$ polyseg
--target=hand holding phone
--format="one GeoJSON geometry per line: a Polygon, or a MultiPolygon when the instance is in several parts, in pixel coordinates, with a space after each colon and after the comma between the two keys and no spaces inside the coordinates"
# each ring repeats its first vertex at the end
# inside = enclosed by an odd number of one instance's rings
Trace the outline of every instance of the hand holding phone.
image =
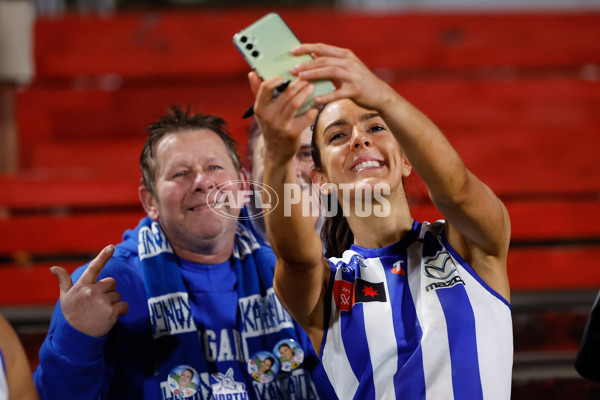
{"type": "MultiPolygon", "coordinates": [[[[292,81],[299,78],[290,74],[290,69],[313,58],[307,54],[299,56],[292,55],[290,51],[301,43],[298,39],[277,13],[269,13],[248,27],[234,35],[233,42],[249,64],[258,74],[261,78],[265,80],[278,76],[282,77],[285,81],[292,81]]],[[[313,98],[332,91],[336,88],[330,80],[318,80],[313,82],[315,89],[311,96],[302,104],[298,111],[298,115],[303,114],[315,105],[313,98]]],[[[245,114],[249,114],[250,108],[245,114]]]]}

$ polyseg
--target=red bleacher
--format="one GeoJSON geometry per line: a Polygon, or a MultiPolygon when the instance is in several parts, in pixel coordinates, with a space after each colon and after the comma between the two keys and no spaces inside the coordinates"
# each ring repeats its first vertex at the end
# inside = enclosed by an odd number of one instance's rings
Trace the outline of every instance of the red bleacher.
{"type": "MultiPolygon", "coordinates": [[[[595,291],[600,285],[600,165],[597,156],[600,145],[600,13],[358,14],[325,9],[277,9],[303,42],[321,41],[350,48],[370,67],[436,122],[460,153],[468,167],[503,198],[512,219],[512,244],[508,266],[513,294],[595,291]]],[[[143,212],[136,194],[140,176],[138,162],[146,125],[158,117],[172,102],[225,117],[243,155],[247,140],[247,121],[239,118],[253,100],[246,78],[248,67],[231,42],[233,34],[270,10],[190,10],[165,12],[152,11],[120,13],[108,17],[74,16],[37,20],[35,39],[37,75],[33,84],[18,94],[18,119],[21,132],[21,169],[15,177],[0,177],[0,307],[51,306],[59,295],[57,281],[47,268],[59,264],[71,270],[82,264],[108,243],[118,243],[124,230],[135,226],[143,212]]],[[[534,347],[575,350],[584,315],[556,317],[547,314],[527,321],[546,327],[534,337],[530,326],[515,318],[515,349],[524,351],[534,347]]],[[[439,219],[419,179],[410,178],[407,185],[416,219],[439,219]]],[[[36,351],[44,332],[23,338],[33,367],[36,351]]]]}
{"type": "MultiPolygon", "coordinates": [[[[503,197],[512,216],[514,242],[538,243],[537,247],[515,247],[508,265],[514,290],[591,288],[600,286],[600,275],[593,267],[600,234],[600,166],[595,155],[600,145],[600,38],[597,34],[598,13],[411,14],[363,15],[316,9],[286,10],[279,11],[302,41],[324,41],[351,48],[375,71],[433,119],[447,135],[471,169],[503,197]],[[567,261],[586,273],[573,273],[568,280],[558,273],[567,261]],[[555,272],[539,280],[530,278],[544,266],[555,272]],[[559,244],[550,249],[538,246],[550,240],[559,244]],[[561,242],[580,245],[575,249],[560,246],[561,242]]],[[[117,14],[111,17],[75,16],[38,20],[36,27],[36,81],[19,95],[18,116],[22,137],[21,172],[15,177],[1,177],[0,203],[0,304],[44,304],[53,302],[57,293],[44,287],[55,283],[45,268],[55,263],[69,263],[72,257],[93,254],[105,244],[118,242],[123,229],[133,226],[143,213],[137,198],[138,170],[137,163],[146,125],[174,102],[224,116],[245,154],[247,123],[239,117],[253,99],[245,78],[249,69],[231,42],[233,33],[262,15],[264,11],[236,11],[139,12],[117,14]],[[35,277],[40,289],[19,298],[9,289],[19,276],[35,277]]],[[[428,205],[416,210],[419,219],[432,219],[439,215],[428,205]]]]}

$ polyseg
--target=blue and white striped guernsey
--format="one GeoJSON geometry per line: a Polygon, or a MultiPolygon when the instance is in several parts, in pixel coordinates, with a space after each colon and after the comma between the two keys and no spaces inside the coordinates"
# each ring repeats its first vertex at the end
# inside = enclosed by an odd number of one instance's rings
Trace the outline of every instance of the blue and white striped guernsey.
{"type": "Polygon", "coordinates": [[[432,223],[414,223],[413,229],[399,242],[381,249],[365,249],[354,245],[339,258],[331,258],[332,277],[329,289],[330,312],[326,316],[326,327],[321,352],[324,367],[340,399],[445,399],[469,400],[510,399],[513,351],[511,310],[508,302],[486,284],[449,244],[444,234],[443,221],[432,223]]]}

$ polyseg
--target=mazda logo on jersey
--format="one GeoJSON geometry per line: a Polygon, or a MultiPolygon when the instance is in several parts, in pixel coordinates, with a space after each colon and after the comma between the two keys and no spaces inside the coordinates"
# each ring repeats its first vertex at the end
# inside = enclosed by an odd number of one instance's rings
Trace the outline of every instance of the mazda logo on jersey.
{"type": "Polygon", "coordinates": [[[357,303],[374,302],[387,302],[387,297],[385,291],[385,287],[383,282],[374,283],[358,278],[356,278],[354,283],[342,280],[335,280],[333,287],[333,295],[336,307],[339,311],[350,311],[353,305],[357,303]]]}
{"type": "Polygon", "coordinates": [[[450,256],[447,251],[441,251],[443,252],[438,252],[435,256],[424,260],[424,271],[425,275],[431,278],[441,280],[447,279],[449,277],[457,270],[450,256]]]}

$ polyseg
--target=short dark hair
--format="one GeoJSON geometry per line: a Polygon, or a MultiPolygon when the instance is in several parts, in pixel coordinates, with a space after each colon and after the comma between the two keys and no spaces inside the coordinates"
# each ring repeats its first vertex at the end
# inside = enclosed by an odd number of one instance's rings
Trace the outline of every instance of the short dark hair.
{"type": "Polygon", "coordinates": [[[172,105],[167,109],[167,113],[151,124],[145,129],[149,134],[144,144],[140,158],[140,166],[142,174],[142,180],[144,185],[153,196],[155,193],[155,175],[156,169],[155,148],[158,142],[164,137],[169,134],[173,134],[200,129],[207,129],[216,133],[224,143],[229,153],[231,159],[237,171],[241,171],[242,165],[235,141],[229,132],[226,127],[226,122],[223,118],[212,115],[197,113],[190,113],[190,106],[185,111],[178,105],[172,105]]]}

